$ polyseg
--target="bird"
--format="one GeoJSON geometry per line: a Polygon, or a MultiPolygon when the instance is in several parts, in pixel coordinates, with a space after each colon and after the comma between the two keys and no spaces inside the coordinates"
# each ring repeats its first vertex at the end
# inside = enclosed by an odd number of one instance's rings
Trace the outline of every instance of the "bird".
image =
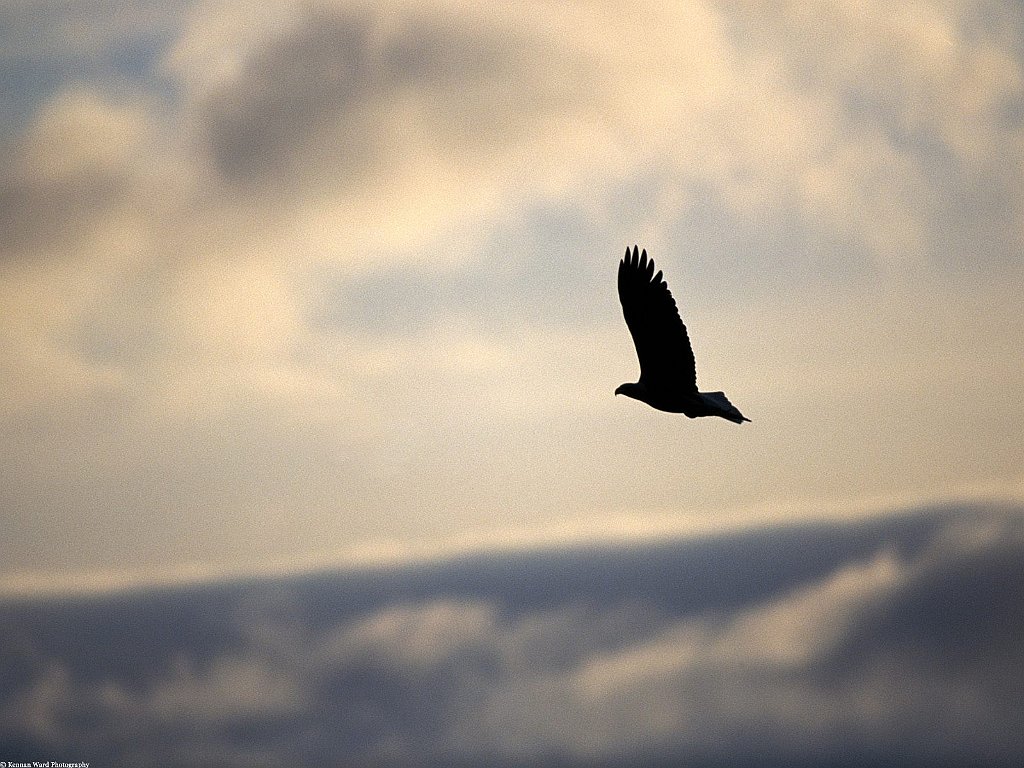
{"type": "Polygon", "coordinates": [[[724,392],[698,392],[695,361],[690,341],[674,300],[661,271],[655,272],[655,262],[635,245],[632,251],[627,247],[618,269],[618,292],[626,323],[634,342],[640,366],[639,382],[621,384],[614,392],[646,403],[657,410],[683,414],[690,418],[717,416],[738,424],[749,421],[727,398],[724,392]]]}

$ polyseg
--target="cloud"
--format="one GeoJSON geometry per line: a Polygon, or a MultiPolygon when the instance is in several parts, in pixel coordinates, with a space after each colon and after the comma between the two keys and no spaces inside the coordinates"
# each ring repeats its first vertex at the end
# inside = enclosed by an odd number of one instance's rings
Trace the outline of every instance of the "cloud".
{"type": "MultiPolygon", "coordinates": [[[[1016,210],[1006,192],[1019,175],[1020,124],[1012,118],[1022,84],[1010,10],[1002,9],[1005,27],[979,24],[980,4],[926,4],[910,20],[878,4],[819,3],[808,9],[787,4],[670,6],[640,2],[611,14],[597,1],[552,8],[533,2],[508,12],[461,3],[393,2],[384,7],[352,2],[276,3],[257,10],[226,0],[175,8],[156,24],[167,31],[158,74],[151,66],[136,86],[157,94],[175,84],[166,119],[178,134],[175,146],[204,189],[195,202],[236,215],[256,207],[257,241],[280,238],[289,259],[307,250],[351,266],[354,248],[370,239],[392,257],[414,257],[455,230],[464,238],[540,201],[577,203],[604,217],[623,215],[616,207],[643,188],[650,204],[621,224],[655,244],[709,196],[741,225],[763,230],[769,218],[808,234],[816,251],[840,244],[876,269],[900,271],[940,258],[949,217],[968,223],[979,210],[1016,210]],[[982,190],[982,180],[998,180],[997,189],[982,190]]],[[[91,5],[81,26],[95,28],[104,14],[91,5]]],[[[985,218],[989,237],[1000,215],[985,218]]],[[[987,259],[997,254],[995,241],[985,248],[987,259]]]]}
{"type": "Polygon", "coordinates": [[[72,91],[63,94],[38,115],[13,154],[15,163],[6,163],[0,183],[0,213],[4,227],[0,248],[8,259],[20,252],[53,251],[58,243],[64,251],[80,244],[100,216],[116,211],[126,203],[133,155],[137,154],[147,128],[145,114],[124,105],[110,104],[89,91],[72,91]]]}
{"type": "Polygon", "coordinates": [[[71,87],[102,83],[124,95],[133,96],[153,90],[153,79],[161,52],[178,31],[188,0],[171,0],[167,2],[140,0],[127,4],[105,0],[86,0],[70,5],[59,0],[27,0],[26,2],[6,3],[0,9],[0,67],[5,75],[0,97],[0,145],[8,135],[22,130],[31,122],[40,105],[71,87]]]}
{"type": "Polygon", "coordinates": [[[813,5],[775,2],[733,7],[731,16],[744,47],[779,72],[788,88],[826,109],[832,127],[813,130],[818,137],[831,130],[833,139],[816,146],[812,153],[799,152],[801,168],[797,170],[801,195],[811,212],[836,205],[831,213],[871,246],[872,250],[898,271],[917,260],[945,263],[952,253],[997,264],[1009,241],[1018,238],[987,218],[980,223],[976,217],[983,211],[1002,210],[1000,215],[1019,220],[1019,207],[1005,193],[1020,175],[1021,122],[1013,117],[1021,99],[1020,18],[1009,6],[986,2],[926,3],[896,14],[883,3],[822,2],[813,5]]]}
{"type": "MultiPolygon", "coordinates": [[[[294,248],[296,235],[320,257],[358,268],[367,241],[377,250],[419,259],[436,238],[463,239],[493,219],[502,204],[525,205],[535,196],[569,181],[564,155],[580,145],[591,114],[602,105],[604,91],[589,80],[590,59],[529,8],[513,13],[478,9],[469,4],[393,3],[385,7],[354,3],[320,2],[311,4],[281,3],[255,13],[238,3],[198,3],[182,35],[166,56],[166,69],[183,87],[182,113],[188,117],[188,131],[219,195],[258,207],[262,217],[285,233],[288,248],[294,248]]],[[[604,166],[596,156],[586,167],[604,166]]],[[[448,259],[467,249],[448,250],[448,259]]]]}
{"type": "Polygon", "coordinates": [[[838,94],[846,100],[846,115],[851,124],[881,124],[894,140],[917,154],[925,147],[907,146],[907,140],[932,138],[966,163],[974,163],[1000,150],[1007,123],[993,118],[1020,96],[1022,71],[1015,49],[1019,44],[1019,19],[1008,7],[986,2],[924,3],[894,14],[884,3],[821,2],[811,6],[788,2],[771,2],[735,8],[735,17],[746,40],[770,56],[774,49],[777,63],[789,70],[795,84],[805,89],[838,94]],[[777,57],[779,39],[785,41],[788,58],[777,57]]]}
{"type": "Polygon", "coordinates": [[[1010,765],[1018,751],[1011,691],[1020,684],[1020,585],[1024,527],[1020,509],[942,507],[858,524],[778,527],[657,545],[471,558],[373,571],[47,602],[8,602],[3,608],[6,633],[3,673],[14,691],[0,718],[4,742],[117,762],[241,765],[255,755],[306,765],[343,757],[355,764],[436,765],[485,761],[502,765],[657,764],[657,760],[728,764],[847,764],[848,759],[924,765],[954,758],[982,765],[1010,765]]]}
{"type": "Polygon", "coordinates": [[[215,165],[228,179],[260,178],[288,166],[290,152],[305,150],[306,172],[327,166],[343,188],[366,182],[366,172],[393,178],[385,169],[413,159],[408,154],[434,150],[452,165],[471,152],[475,143],[513,144],[517,123],[531,125],[540,106],[560,103],[547,91],[555,87],[552,79],[540,80],[536,57],[558,55],[557,49],[545,50],[539,42],[481,24],[487,17],[458,13],[446,14],[398,6],[390,12],[337,5],[304,12],[292,30],[271,39],[247,61],[234,81],[206,96],[200,105],[215,165]],[[406,123],[403,131],[395,136],[399,121],[406,123]],[[421,146],[433,140],[438,146],[421,146]]]}
{"type": "Polygon", "coordinates": [[[809,16],[787,6],[765,13],[779,21],[761,25],[757,11],[689,4],[685,9],[640,2],[629,13],[605,14],[598,2],[564,6],[555,14],[542,4],[527,4],[508,14],[461,4],[395,3],[385,8],[326,1],[302,8],[288,3],[251,16],[229,2],[199,5],[167,63],[186,88],[185,106],[216,172],[238,193],[269,197],[277,216],[282,200],[298,208],[286,215],[301,228],[328,227],[332,215],[346,219],[347,228],[329,230],[336,240],[388,212],[389,232],[420,245],[461,217],[490,224],[496,211],[551,196],[586,200],[594,208],[611,206],[610,192],[638,177],[657,191],[643,224],[657,232],[707,193],[744,223],[762,226],[767,214],[789,216],[823,247],[836,238],[861,248],[877,269],[901,271],[936,254],[929,230],[952,202],[935,199],[930,135],[977,166],[1020,137],[996,119],[1019,91],[1016,62],[1004,39],[961,40],[956,16],[934,7],[931,27],[892,22],[880,7],[863,12],[822,6],[809,16]],[[955,37],[955,52],[938,61],[941,33],[955,37]],[[979,144],[969,151],[956,137],[968,135],[979,144]],[[972,106],[959,97],[966,89],[976,95],[972,106]],[[891,59],[891,68],[876,67],[878,55],[891,59]]]}

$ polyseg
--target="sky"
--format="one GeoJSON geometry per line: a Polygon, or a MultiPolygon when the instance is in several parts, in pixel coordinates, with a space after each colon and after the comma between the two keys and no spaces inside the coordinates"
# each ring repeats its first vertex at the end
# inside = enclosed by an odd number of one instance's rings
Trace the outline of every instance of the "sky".
{"type": "MultiPolygon", "coordinates": [[[[683,743],[714,763],[713,744],[666,737],[699,726],[689,711],[648,705],[691,689],[691,656],[705,674],[795,613],[824,628],[834,590],[857,606],[901,604],[903,590],[1001,585],[1020,542],[1024,263],[1024,8],[994,1],[563,2],[134,0],[0,1],[0,602],[26,633],[1,674],[43,715],[0,717],[6,744],[123,759],[124,730],[100,729],[109,742],[86,742],[68,702],[98,696],[121,729],[133,697],[235,696],[283,683],[279,714],[317,734],[315,672],[256,663],[268,649],[224,623],[185,642],[120,636],[124,665],[149,668],[145,677],[86,663],[88,646],[66,626],[49,646],[38,639],[71,615],[145,623],[162,595],[187,616],[244,612],[249,589],[351,606],[315,629],[303,610],[282,618],[253,608],[259,632],[286,626],[292,656],[316,646],[327,670],[363,639],[427,631],[450,661],[463,628],[501,658],[486,690],[494,716],[523,717],[506,741],[449,740],[428,759],[614,760],[633,749],[672,761],[683,743]],[[818,554],[794,549],[799,578],[774,574],[763,594],[717,602],[703,573],[693,603],[649,606],[624,564],[506,616],[511,586],[470,594],[449,585],[488,572],[528,580],[550,557],[587,573],[608,552],[693,554],[698,544],[754,538],[767,548],[806,528],[842,542],[872,524],[872,545],[833,552],[817,570],[798,570],[818,554]],[[633,243],[645,248],[664,272],[692,339],[701,390],[723,390],[752,423],[684,419],[612,394],[639,371],[614,288],[618,258],[633,243]],[[593,754],[518,706],[522,697],[558,698],[607,661],[617,695],[572,707],[571,736],[623,717],[593,754]],[[537,621],[568,647],[541,681],[524,681],[506,656],[537,621]],[[423,589],[373,590],[353,574],[402,578],[432,568],[423,589]],[[605,647],[578,640],[587,611],[617,626],[605,647]],[[919,517],[933,522],[911,546],[897,533],[919,517]],[[666,689],[638,670],[666,665],[666,689]]],[[[892,752],[891,738],[865,726],[881,693],[822,682],[823,657],[850,639],[842,631],[785,663],[795,676],[762,675],[763,654],[723,691],[709,731],[753,723],[733,699],[753,690],[761,743],[814,751],[812,734],[892,752]],[[810,690],[836,719],[827,723],[786,709],[810,690]]],[[[938,620],[930,607],[913,627],[865,619],[879,639],[853,665],[877,683],[902,658],[923,691],[936,680],[922,631],[938,620]]],[[[348,741],[302,747],[310,757],[346,753],[372,764],[414,743],[430,706],[398,713],[390,700],[348,741]]],[[[1011,603],[1000,590],[975,614],[977,641],[949,690],[986,700],[1000,664],[1017,664],[992,622],[1011,603]]],[[[163,765],[180,721],[162,698],[136,762],[163,765]]],[[[978,759],[1008,760],[1014,745],[991,712],[986,733],[970,728],[978,759]]],[[[281,755],[296,747],[282,724],[280,743],[245,741],[272,717],[243,707],[245,754],[281,755]]],[[[473,686],[439,661],[431,676],[401,677],[409,691],[444,682],[461,708],[473,686]]],[[[242,762],[210,724],[207,764],[242,762]]],[[[396,673],[410,649],[398,647],[374,668],[396,673]]],[[[908,694],[894,708],[919,715],[925,699],[908,694]]]]}

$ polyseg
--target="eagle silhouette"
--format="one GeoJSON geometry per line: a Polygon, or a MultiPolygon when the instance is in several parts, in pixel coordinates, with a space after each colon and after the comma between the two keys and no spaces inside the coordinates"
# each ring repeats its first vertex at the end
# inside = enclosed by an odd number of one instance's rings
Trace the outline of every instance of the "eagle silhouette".
{"type": "Polygon", "coordinates": [[[748,421],[728,400],[723,392],[698,392],[694,356],[687,332],[661,271],[655,272],[655,262],[635,246],[632,252],[627,248],[618,270],[618,291],[626,323],[634,342],[641,369],[639,382],[621,384],[614,392],[645,402],[655,409],[675,413],[682,413],[688,417],[718,416],[738,424],[748,421]]]}

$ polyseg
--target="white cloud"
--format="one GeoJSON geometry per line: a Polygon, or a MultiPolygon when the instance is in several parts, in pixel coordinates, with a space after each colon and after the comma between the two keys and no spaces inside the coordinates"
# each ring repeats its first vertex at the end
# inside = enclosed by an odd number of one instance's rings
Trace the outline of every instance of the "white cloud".
{"type": "MultiPolygon", "coordinates": [[[[300,713],[311,704],[300,683],[290,671],[259,659],[220,657],[200,672],[184,659],[180,659],[174,669],[147,693],[144,701],[130,701],[122,714],[127,717],[141,709],[155,720],[166,723],[184,722],[209,726],[253,716],[276,716],[300,713]]],[[[108,700],[119,698],[114,687],[106,690],[108,700]]]]}

